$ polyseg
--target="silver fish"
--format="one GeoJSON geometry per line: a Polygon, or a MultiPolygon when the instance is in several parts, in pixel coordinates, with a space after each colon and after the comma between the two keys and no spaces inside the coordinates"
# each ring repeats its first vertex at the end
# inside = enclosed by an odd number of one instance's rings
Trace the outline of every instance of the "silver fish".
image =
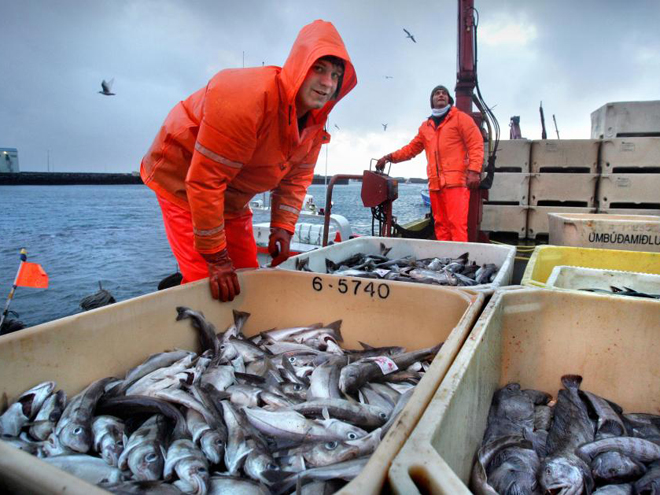
{"type": "Polygon", "coordinates": [[[200,413],[192,409],[187,409],[186,416],[186,423],[195,443],[199,445],[206,458],[213,464],[218,464],[223,459],[226,440],[226,431],[223,438],[222,431],[211,428],[200,413]]]}
{"type": "Polygon", "coordinates": [[[357,426],[369,428],[374,428],[384,425],[388,418],[388,412],[377,407],[367,404],[353,403],[343,399],[314,399],[291,407],[291,410],[299,412],[305,416],[322,416],[325,409],[330,416],[342,420],[348,421],[357,426]]]}
{"type": "Polygon", "coordinates": [[[83,454],[77,454],[73,455],[63,455],[55,457],[49,457],[42,460],[73,475],[90,483],[95,484],[106,482],[110,483],[123,481],[125,478],[122,472],[118,469],[109,465],[103,460],[99,458],[83,454]]]}
{"type": "Polygon", "coordinates": [[[190,372],[194,358],[194,354],[188,354],[168,367],[160,368],[145,375],[138,380],[126,389],[125,395],[150,395],[149,392],[170,386],[173,384],[179,384],[180,378],[188,377],[185,373],[190,372]],[[164,382],[168,378],[171,380],[169,385],[164,382]]]}
{"type": "Polygon", "coordinates": [[[122,470],[129,468],[136,480],[159,480],[162,476],[166,454],[164,443],[167,432],[167,425],[164,416],[158,414],[151,417],[131,435],[118,462],[118,467],[122,470]]]}
{"type": "Polygon", "coordinates": [[[219,350],[220,342],[216,334],[217,331],[214,325],[207,320],[201,312],[198,312],[186,307],[181,306],[176,308],[177,312],[176,322],[185,319],[190,319],[191,325],[198,331],[198,335],[202,351],[211,350],[214,356],[219,354],[219,350]]]}
{"type": "Polygon", "coordinates": [[[342,440],[337,435],[329,431],[320,424],[306,418],[300,413],[293,411],[280,411],[272,412],[261,409],[243,408],[244,411],[250,423],[259,431],[266,435],[274,438],[295,441],[323,441],[342,440]]]}
{"type": "Polygon", "coordinates": [[[221,404],[223,409],[223,415],[228,431],[228,438],[225,450],[225,465],[230,475],[234,476],[243,465],[247,456],[251,452],[251,448],[247,444],[247,440],[249,434],[238,411],[227,401],[222,400],[221,404]]]}
{"type": "Polygon", "coordinates": [[[265,472],[272,472],[280,469],[267,447],[262,441],[255,437],[252,437],[247,440],[247,445],[250,451],[246,458],[243,468],[245,474],[254,480],[265,484],[269,484],[269,480],[264,475],[265,472]]]}
{"type": "Polygon", "coordinates": [[[292,476],[273,486],[273,492],[278,493],[283,493],[295,485],[299,480],[303,482],[308,481],[320,481],[336,479],[350,480],[356,477],[362,471],[368,460],[367,456],[349,461],[339,463],[329,466],[313,468],[297,473],[292,476]]]}
{"type": "Polygon", "coordinates": [[[210,478],[208,495],[222,495],[226,494],[239,495],[271,495],[270,490],[260,483],[251,480],[225,476],[219,476],[215,475],[210,478]]]}
{"type": "Polygon", "coordinates": [[[224,343],[231,337],[236,338],[242,336],[242,330],[246,322],[250,315],[250,313],[233,310],[233,318],[234,322],[223,332],[216,335],[220,343],[224,343]]]}
{"type": "Polygon", "coordinates": [[[160,480],[158,481],[128,481],[113,483],[105,483],[99,484],[102,488],[112,493],[120,495],[179,495],[183,493],[180,489],[173,485],[160,480]]]}
{"type": "Polygon", "coordinates": [[[39,384],[32,388],[22,393],[18,398],[0,417],[0,435],[4,437],[18,437],[21,429],[25,424],[37,415],[44,402],[52,392],[55,386],[55,382],[48,381],[39,384]]]}
{"type": "Polygon", "coordinates": [[[326,398],[343,398],[339,386],[339,378],[341,369],[348,361],[347,357],[334,357],[327,361],[323,364],[315,368],[310,377],[310,385],[308,395],[309,399],[317,398],[321,399],[326,398]]]}
{"type": "Polygon", "coordinates": [[[123,422],[117,418],[112,416],[102,415],[94,418],[92,425],[92,432],[95,451],[110,465],[116,467],[120,457],[128,440],[124,432],[125,426],[123,422]]]}
{"type": "Polygon", "coordinates": [[[66,407],[54,431],[63,446],[77,452],[84,453],[88,452],[92,445],[93,441],[91,426],[94,410],[99,400],[103,394],[105,385],[114,378],[104,378],[94,382],[73,398],[66,407]]]}
{"type": "Polygon", "coordinates": [[[175,350],[177,351],[164,352],[150,355],[144,362],[127,372],[124,379],[117,387],[112,390],[112,394],[117,395],[124,394],[128,388],[140,379],[149,374],[159,369],[168,367],[186,357],[195,354],[190,351],[182,350],[175,350]]]}
{"type": "Polygon", "coordinates": [[[55,393],[50,395],[44,402],[32,423],[29,430],[31,436],[36,439],[44,441],[48,438],[53,431],[57,423],[61,417],[66,405],[67,396],[64,390],[59,390],[55,393]]]}
{"type": "Polygon", "coordinates": [[[208,462],[201,451],[197,449],[191,440],[183,439],[178,439],[173,442],[168,449],[164,469],[163,476],[165,480],[170,480],[175,471],[179,478],[193,489],[186,492],[196,495],[204,495],[207,493],[209,478],[208,462]]]}

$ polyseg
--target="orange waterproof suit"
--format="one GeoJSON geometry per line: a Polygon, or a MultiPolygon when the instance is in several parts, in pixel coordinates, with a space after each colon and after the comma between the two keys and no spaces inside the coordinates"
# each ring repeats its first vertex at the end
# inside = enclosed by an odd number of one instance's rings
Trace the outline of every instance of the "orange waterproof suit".
{"type": "Polygon", "coordinates": [[[324,129],[328,114],[337,102],[353,89],[357,82],[356,74],[342,40],[332,24],[318,20],[304,27],[299,34],[283,67],[266,67],[224,70],[215,75],[206,86],[175,106],[168,116],[141,165],[141,179],[161,197],[191,212],[195,249],[200,253],[215,253],[227,247],[225,219],[236,219],[250,213],[249,202],[256,194],[271,191],[271,227],[280,227],[292,233],[307,189],[312,181],[314,169],[321,146],[329,142],[330,136],[324,129]],[[309,111],[303,132],[299,133],[295,104],[296,95],[313,63],[323,56],[334,56],[345,60],[343,81],[337,98],[326,103],[323,108],[309,111]]]}
{"type": "Polygon", "coordinates": [[[484,157],[483,137],[478,127],[470,116],[453,106],[438,127],[431,118],[422,123],[415,138],[407,145],[391,154],[390,162],[396,163],[412,159],[424,150],[426,153],[430,195],[432,200],[436,237],[439,240],[467,241],[467,221],[470,195],[466,185],[467,170],[471,170],[481,174],[484,157]]]}

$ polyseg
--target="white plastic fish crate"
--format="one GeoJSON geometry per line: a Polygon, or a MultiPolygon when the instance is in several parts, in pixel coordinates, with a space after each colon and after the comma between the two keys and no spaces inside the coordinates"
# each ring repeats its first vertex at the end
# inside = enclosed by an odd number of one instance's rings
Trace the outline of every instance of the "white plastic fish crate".
{"type": "Polygon", "coordinates": [[[594,289],[611,290],[612,286],[620,288],[628,288],[650,294],[660,294],[660,275],[627,271],[587,268],[561,265],[554,267],[546,283],[547,287],[553,289],[569,289],[573,290],[594,289]]]}
{"type": "MultiPolygon", "coordinates": [[[[509,246],[475,243],[464,243],[458,242],[395,238],[370,237],[366,236],[352,239],[293,257],[283,263],[278,267],[287,270],[296,270],[296,264],[309,259],[308,266],[312,272],[321,273],[327,273],[326,259],[336,263],[346,259],[358,253],[371,254],[380,254],[381,244],[391,248],[387,256],[390,260],[412,255],[418,259],[450,257],[455,258],[467,252],[469,256],[468,262],[473,261],[481,265],[488,263],[493,263],[499,268],[494,280],[489,284],[483,284],[467,287],[471,290],[484,291],[491,291],[498,287],[510,284],[516,250],[515,246],[509,246]]],[[[417,285],[430,286],[427,284],[411,284],[406,285],[417,285]]]]}
{"type": "Polygon", "coordinates": [[[517,289],[510,287],[497,291],[485,309],[419,422],[389,469],[389,480],[394,494],[469,494],[468,482],[475,455],[481,445],[493,394],[499,388],[510,382],[518,382],[523,389],[533,388],[555,395],[561,387],[560,376],[567,374],[580,374],[584,379],[581,388],[615,401],[627,411],[656,413],[660,407],[660,361],[656,358],[660,350],[660,304],[646,300],[535,289],[517,289]]]}
{"type": "Polygon", "coordinates": [[[511,172],[529,173],[530,167],[531,140],[523,139],[517,139],[515,140],[504,140],[499,142],[495,166],[496,170],[504,170],[511,172]]]}
{"type": "Polygon", "coordinates": [[[528,206],[504,205],[496,205],[484,204],[482,212],[481,230],[486,232],[503,233],[511,233],[515,234],[520,238],[525,238],[527,234],[527,212],[528,206]]]}
{"type": "MultiPolygon", "coordinates": [[[[44,324],[0,337],[0,393],[10,404],[24,391],[43,381],[52,380],[71,397],[93,381],[106,376],[123,376],[127,370],[141,363],[151,354],[175,348],[199,351],[198,334],[186,320],[176,321],[176,306],[186,306],[201,312],[221,331],[233,322],[232,309],[251,313],[243,330],[248,337],[264,329],[343,320],[341,329],[345,347],[360,348],[358,340],[375,346],[400,345],[412,350],[445,342],[399,418],[381,442],[360,475],[344,488],[343,492],[362,495],[379,493],[391,462],[417,421],[459,350],[482,308],[485,294],[443,288],[381,282],[375,283],[375,291],[339,292],[339,277],[277,270],[239,270],[241,293],[232,303],[221,303],[211,298],[207,279],[168,289],[44,324]]],[[[13,493],[92,495],[108,495],[105,491],[58,469],[31,455],[0,441],[0,487],[13,493]]]]}
{"type": "Polygon", "coordinates": [[[495,172],[492,187],[488,191],[488,199],[487,203],[506,203],[512,205],[527,205],[529,198],[529,180],[530,174],[524,173],[509,173],[495,172]]]}
{"type": "Polygon", "coordinates": [[[551,206],[531,206],[528,208],[527,223],[527,237],[533,239],[540,235],[549,235],[549,213],[559,213],[563,214],[570,213],[579,213],[586,214],[595,213],[596,209],[594,208],[573,207],[551,206]]]}
{"type": "Polygon", "coordinates": [[[577,174],[563,173],[536,173],[530,175],[530,181],[529,204],[533,206],[539,206],[539,203],[544,201],[581,203],[572,206],[587,207],[591,208],[595,206],[595,200],[596,186],[598,179],[598,174],[582,173],[577,174]]]}
{"type": "Polygon", "coordinates": [[[601,149],[600,160],[602,173],[608,174],[613,173],[626,173],[626,171],[635,170],[642,172],[646,170],[652,171],[655,173],[660,173],[660,137],[636,137],[632,138],[621,138],[605,140],[601,143],[601,149]]]}
{"type": "Polygon", "coordinates": [[[581,139],[563,140],[536,140],[532,142],[531,149],[531,162],[530,173],[553,172],[563,171],[561,169],[571,169],[580,170],[590,173],[597,173],[598,156],[600,141],[593,139],[581,139]]]}
{"type": "Polygon", "coordinates": [[[660,216],[640,215],[623,215],[599,213],[595,214],[563,213],[548,213],[549,233],[549,245],[628,250],[635,251],[660,251],[660,216]]]}
{"type": "Polygon", "coordinates": [[[615,138],[624,135],[653,135],[657,136],[660,132],[660,100],[653,101],[635,101],[613,102],[607,103],[591,113],[591,137],[595,139],[604,138],[615,138]]]}
{"type": "Polygon", "coordinates": [[[660,174],[604,174],[600,176],[598,187],[598,199],[600,208],[606,209],[616,207],[631,208],[660,208],[660,174]]]}

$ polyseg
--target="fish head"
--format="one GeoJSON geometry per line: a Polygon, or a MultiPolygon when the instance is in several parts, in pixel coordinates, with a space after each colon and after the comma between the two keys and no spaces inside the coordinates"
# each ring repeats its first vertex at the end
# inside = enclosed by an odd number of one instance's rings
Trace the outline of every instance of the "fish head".
{"type": "Polygon", "coordinates": [[[190,457],[191,458],[186,458],[177,463],[175,469],[179,477],[191,486],[192,490],[187,493],[202,495],[207,493],[209,482],[209,471],[206,462],[198,458],[190,457]]]}
{"type": "Polygon", "coordinates": [[[347,393],[351,392],[355,385],[358,381],[360,377],[360,366],[349,365],[342,368],[339,379],[339,387],[343,392],[347,393]]]}
{"type": "Polygon", "coordinates": [[[200,443],[201,450],[212,464],[219,464],[223,457],[225,448],[225,442],[219,432],[214,430],[206,430],[201,438],[200,443]]]}
{"type": "Polygon", "coordinates": [[[546,461],[542,467],[539,479],[544,495],[579,495],[583,492],[583,488],[586,484],[583,470],[574,463],[570,462],[567,458],[559,457],[546,461]]]}
{"type": "Polygon", "coordinates": [[[58,436],[55,432],[52,432],[44,442],[43,446],[43,450],[47,457],[52,457],[72,453],[71,451],[62,445],[58,436]]]}
{"type": "Polygon", "coordinates": [[[239,355],[237,347],[230,342],[226,341],[221,343],[219,347],[220,362],[229,362],[236,358],[239,355]]]}
{"type": "Polygon", "coordinates": [[[163,474],[164,462],[165,454],[160,446],[152,442],[146,442],[133,448],[128,457],[128,465],[136,480],[142,481],[157,480],[161,478],[163,474]]]}
{"type": "Polygon", "coordinates": [[[594,458],[591,464],[592,474],[595,480],[608,484],[620,483],[633,480],[638,478],[644,474],[646,470],[645,466],[639,462],[617,451],[610,451],[598,455],[594,458]]]}
{"type": "Polygon", "coordinates": [[[59,440],[63,446],[74,451],[82,453],[87,453],[91,447],[93,439],[91,429],[87,426],[73,422],[65,425],[59,433],[59,440]]]}
{"type": "Polygon", "coordinates": [[[316,445],[311,449],[303,454],[305,460],[310,466],[319,467],[347,461],[358,457],[360,452],[358,447],[344,442],[332,441],[328,441],[316,445]]]}
{"type": "Polygon", "coordinates": [[[266,454],[259,452],[253,451],[247,456],[244,467],[244,470],[249,477],[268,485],[273,481],[263,473],[268,473],[272,476],[274,472],[282,471],[280,467],[274,460],[270,454],[266,454]]]}
{"type": "Polygon", "coordinates": [[[106,435],[101,442],[100,449],[100,456],[110,465],[116,467],[120,457],[123,452],[126,439],[125,435],[118,437],[114,437],[111,435],[106,435]]]}
{"type": "Polygon", "coordinates": [[[335,419],[328,419],[320,421],[327,429],[329,431],[345,441],[350,441],[359,439],[367,436],[367,432],[364,430],[351,424],[335,419]]]}

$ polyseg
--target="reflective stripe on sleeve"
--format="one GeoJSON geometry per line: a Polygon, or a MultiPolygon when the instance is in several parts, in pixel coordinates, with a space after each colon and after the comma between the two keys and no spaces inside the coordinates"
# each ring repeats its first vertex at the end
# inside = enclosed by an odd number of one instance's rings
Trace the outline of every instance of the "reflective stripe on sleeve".
{"type": "Polygon", "coordinates": [[[225,226],[223,222],[220,226],[213,229],[206,230],[202,230],[194,228],[193,231],[195,235],[202,237],[212,236],[223,230],[225,226]]]}
{"type": "Polygon", "coordinates": [[[203,146],[198,142],[196,142],[195,147],[196,150],[206,157],[218,163],[229,166],[233,168],[237,168],[239,169],[243,167],[242,163],[232,161],[214,152],[203,146]]]}
{"type": "Polygon", "coordinates": [[[287,205],[281,205],[280,204],[279,209],[284,210],[297,215],[300,213],[300,210],[287,205]]]}

